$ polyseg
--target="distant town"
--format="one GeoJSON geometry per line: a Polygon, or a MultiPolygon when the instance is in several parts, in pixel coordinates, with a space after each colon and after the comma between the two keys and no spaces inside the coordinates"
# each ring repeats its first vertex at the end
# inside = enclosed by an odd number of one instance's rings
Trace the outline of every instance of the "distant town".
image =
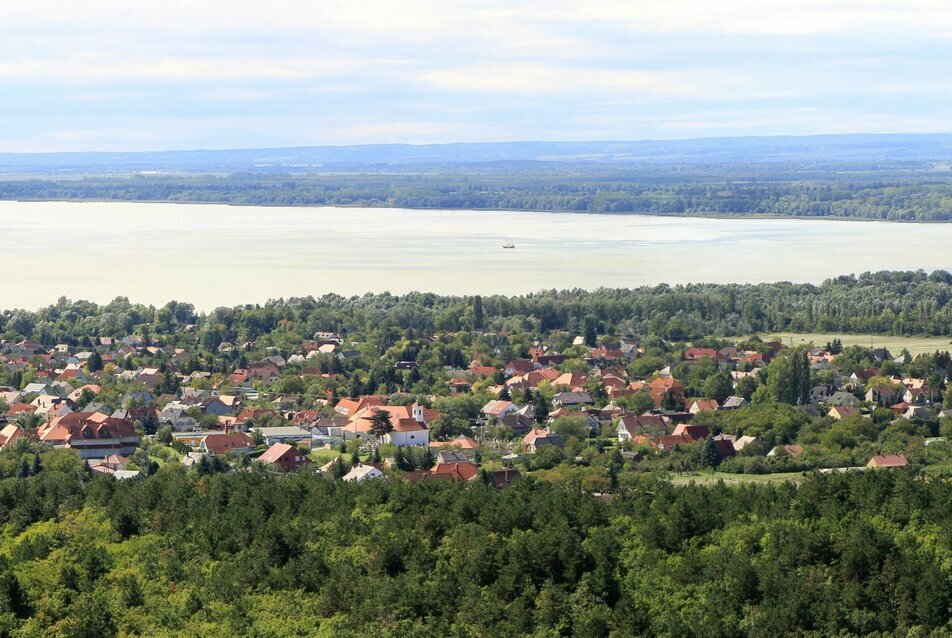
{"type": "Polygon", "coordinates": [[[831,343],[790,348],[777,341],[702,338],[691,345],[655,337],[598,334],[591,320],[581,334],[558,330],[545,334],[484,330],[394,335],[385,349],[331,330],[295,336],[282,325],[252,341],[218,341],[184,305],[175,307],[185,322],[154,333],[155,323],[141,323],[134,331],[47,345],[27,338],[0,341],[0,363],[3,367],[0,399],[6,424],[0,432],[0,450],[48,446],[78,454],[94,473],[123,479],[144,478],[171,462],[200,473],[256,469],[276,473],[303,471],[343,480],[484,481],[502,489],[526,473],[553,479],[576,472],[595,492],[612,492],[624,472],[668,471],[680,475],[715,471],[742,476],[943,464],[952,462],[952,393],[947,382],[952,363],[948,352],[919,355],[831,343]]]}

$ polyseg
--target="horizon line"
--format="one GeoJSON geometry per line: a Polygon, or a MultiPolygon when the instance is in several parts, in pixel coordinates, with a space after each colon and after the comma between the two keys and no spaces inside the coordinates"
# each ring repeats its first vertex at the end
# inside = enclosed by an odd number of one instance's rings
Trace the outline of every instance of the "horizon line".
{"type": "Polygon", "coordinates": [[[316,144],[281,146],[255,146],[180,148],[169,148],[158,150],[85,150],[41,151],[0,151],[0,156],[98,155],[233,152],[298,150],[307,149],[335,149],[389,147],[423,148],[432,147],[534,144],[622,144],[667,143],[673,144],[706,141],[735,140],[804,139],[862,137],[927,137],[952,136],[952,130],[924,132],[866,132],[834,133],[716,136],[703,136],[679,138],[599,139],[553,139],[547,140],[539,139],[431,142],[375,142],[348,144],[316,144]]]}

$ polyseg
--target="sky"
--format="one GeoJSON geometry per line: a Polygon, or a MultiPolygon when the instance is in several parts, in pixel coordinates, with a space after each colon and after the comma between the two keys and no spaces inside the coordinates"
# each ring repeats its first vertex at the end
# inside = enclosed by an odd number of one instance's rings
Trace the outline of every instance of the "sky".
{"type": "Polygon", "coordinates": [[[0,2],[0,152],[241,148],[350,144],[549,140],[627,140],[749,135],[948,131],[952,115],[952,10],[946,0],[506,0],[350,0],[343,2],[306,0],[31,0],[0,2]]]}

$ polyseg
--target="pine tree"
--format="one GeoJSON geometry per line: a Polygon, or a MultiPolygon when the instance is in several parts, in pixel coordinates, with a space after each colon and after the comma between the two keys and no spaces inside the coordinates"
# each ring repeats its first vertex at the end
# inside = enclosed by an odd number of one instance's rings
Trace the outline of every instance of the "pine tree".
{"type": "Polygon", "coordinates": [[[393,430],[390,413],[386,410],[376,410],[373,415],[370,426],[370,432],[379,438],[387,434],[393,430]]]}
{"type": "Polygon", "coordinates": [[[710,433],[702,445],[701,452],[701,461],[704,466],[712,468],[716,468],[720,461],[720,458],[717,452],[712,433],[711,435],[710,433]]]}
{"type": "Polygon", "coordinates": [[[98,371],[103,369],[103,361],[101,355],[94,351],[87,361],[87,368],[90,373],[94,373],[98,371]]]}
{"type": "Polygon", "coordinates": [[[583,321],[584,339],[586,346],[593,347],[597,346],[597,335],[596,318],[592,315],[586,315],[583,321]]]}
{"type": "Polygon", "coordinates": [[[480,330],[483,326],[484,320],[482,302],[481,296],[477,295],[473,299],[473,330],[480,330]]]}
{"type": "Polygon", "coordinates": [[[534,417],[536,422],[541,425],[547,422],[548,417],[549,407],[547,402],[541,391],[537,390],[534,399],[534,417]]]}
{"type": "Polygon", "coordinates": [[[342,455],[337,457],[334,464],[332,465],[331,472],[333,478],[338,479],[342,478],[346,474],[347,470],[344,465],[343,458],[342,455]]]}

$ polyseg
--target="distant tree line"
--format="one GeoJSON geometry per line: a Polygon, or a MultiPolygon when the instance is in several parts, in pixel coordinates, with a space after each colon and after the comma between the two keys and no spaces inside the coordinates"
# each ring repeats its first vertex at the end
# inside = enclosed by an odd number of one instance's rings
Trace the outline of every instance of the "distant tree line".
{"type": "Polygon", "coordinates": [[[226,176],[148,176],[89,178],[74,180],[23,180],[0,181],[0,200],[90,200],[224,203],[238,205],[395,207],[425,209],[485,209],[694,216],[717,215],[757,215],[852,218],[905,221],[952,221],[952,181],[937,173],[930,177],[905,177],[891,171],[878,180],[867,177],[850,180],[831,169],[800,176],[786,168],[772,173],[762,167],[747,174],[735,167],[725,167],[720,175],[716,166],[701,174],[696,171],[636,173],[561,166],[545,170],[482,173],[474,170],[418,174],[275,175],[271,174],[237,174],[226,176]]]}
{"type": "Polygon", "coordinates": [[[401,337],[421,336],[431,332],[472,330],[476,323],[490,331],[544,333],[556,330],[585,334],[653,335],[677,341],[768,332],[830,332],[905,335],[952,336],[952,272],[938,271],[883,272],[835,277],[819,285],[790,283],[661,285],[631,289],[549,290],[523,296],[483,295],[477,304],[473,297],[414,292],[400,296],[386,293],[347,297],[336,295],[273,300],[263,304],[219,308],[201,315],[188,303],[171,302],[159,308],[133,303],[123,296],[106,305],[65,299],[39,310],[7,310],[0,313],[0,334],[9,339],[28,337],[48,346],[58,343],[85,344],[98,337],[139,333],[146,341],[160,335],[173,340],[184,338],[183,325],[195,325],[190,335],[211,351],[224,341],[245,341],[265,337],[298,345],[319,330],[361,335],[384,350],[401,337]]]}

